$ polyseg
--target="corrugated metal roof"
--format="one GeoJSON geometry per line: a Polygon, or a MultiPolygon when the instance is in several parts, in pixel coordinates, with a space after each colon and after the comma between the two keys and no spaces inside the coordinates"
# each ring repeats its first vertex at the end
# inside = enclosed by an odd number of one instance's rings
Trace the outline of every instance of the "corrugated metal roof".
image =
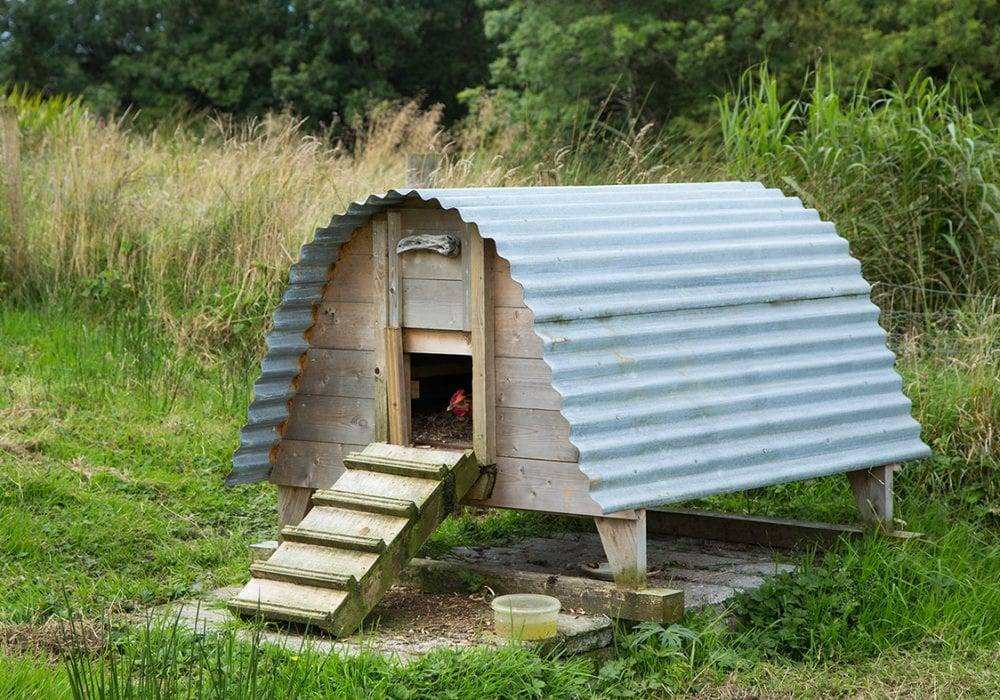
{"type": "Polygon", "coordinates": [[[269,450],[278,443],[277,425],[284,420],[313,310],[341,242],[371,215],[415,196],[454,210],[494,241],[500,255],[510,261],[512,277],[523,286],[563,407],[594,500],[607,512],[745,489],[930,456],[902,388],[859,265],[834,227],[796,199],[756,183],[717,183],[588,187],[436,189],[392,191],[351,206],[304,247],[267,340],[268,350],[229,483],[265,479],[270,468],[269,450]]]}

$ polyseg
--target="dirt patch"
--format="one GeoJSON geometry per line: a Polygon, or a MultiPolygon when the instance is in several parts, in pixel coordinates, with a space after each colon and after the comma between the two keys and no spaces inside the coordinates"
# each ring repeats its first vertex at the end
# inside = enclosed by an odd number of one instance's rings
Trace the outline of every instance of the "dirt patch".
{"type": "Polygon", "coordinates": [[[471,644],[492,628],[492,611],[483,596],[477,594],[443,593],[439,594],[423,593],[410,587],[394,586],[365,620],[364,628],[375,632],[379,640],[403,639],[410,640],[417,634],[451,641],[457,644],[471,644]]]}
{"type": "Polygon", "coordinates": [[[60,658],[75,650],[90,652],[100,651],[106,644],[106,628],[92,621],[80,620],[71,621],[52,619],[40,625],[25,623],[16,623],[0,624],[0,653],[9,655],[26,654],[60,658]]]}
{"type": "Polygon", "coordinates": [[[14,455],[27,458],[36,455],[40,449],[40,443],[33,441],[14,442],[6,439],[0,438],[0,452],[7,452],[14,455]]]}

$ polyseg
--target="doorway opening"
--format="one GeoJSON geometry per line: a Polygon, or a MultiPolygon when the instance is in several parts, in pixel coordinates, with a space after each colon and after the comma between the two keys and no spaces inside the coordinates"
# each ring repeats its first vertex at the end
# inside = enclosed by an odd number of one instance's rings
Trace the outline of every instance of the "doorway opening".
{"type": "Polygon", "coordinates": [[[472,446],[473,429],[472,406],[472,357],[463,355],[426,354],[412,353],[409,355],[411,386],[411,442],[416,445],[465,449],[472,446]]]}

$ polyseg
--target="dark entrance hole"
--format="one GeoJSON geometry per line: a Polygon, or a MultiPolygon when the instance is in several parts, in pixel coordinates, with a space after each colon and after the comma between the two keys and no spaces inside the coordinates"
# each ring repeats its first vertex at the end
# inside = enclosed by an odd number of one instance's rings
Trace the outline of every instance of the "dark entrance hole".
{"type": "Polygon", "coordinates": [[[471,447],[473,422],[471,408],[472,362],[471,357],[459,355],[410,354],[411,393],[411,439],[414,445],[427,445],[439,447],[471,447]],[[453,410],[448,410],[453,397],[460,391],[464,392],[465,401],[458,401],[453,410]]]}

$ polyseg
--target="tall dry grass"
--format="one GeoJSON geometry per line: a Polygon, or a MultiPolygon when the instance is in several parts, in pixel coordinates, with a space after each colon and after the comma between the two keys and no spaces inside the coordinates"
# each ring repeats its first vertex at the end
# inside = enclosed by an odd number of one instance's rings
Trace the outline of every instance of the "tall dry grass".
{"type": "MultiPolygon", "coordinates": [[[[27,208],[27,267],[1,281],[6,295],[41,302],[81,300],[101,310],[142,312],[181,343],[209,353],[234,345],[259,347],[259,338],[301,245],[335,213],[361,197],[405,184],[405,153],[436,152],[443,158],[434,180],[437,186],[540,184],[598,181],[645,181],[667,177],[688,179],[683,168],[666,169],[649,128],[622,134],[601,158],[588,155],[599,140],[592,132],[577,140],[577,148],[554,148],[543,153],[520,132],[489,132],[473,124],[451,137],[442,129],[440,108],[425,110],[413,102],[373,114],[348,147],[304,131],[293,117],[279,113],[246,124],[220,119],[151,133],[134,130],[127,118],[108,121],[94,118],[76,101],[49,102],[26,95],[14,95],[24,137],[23,177],[27,208]]],[[[0,213],[0,240],[6,240],[7,220],[0,213]]]]}

